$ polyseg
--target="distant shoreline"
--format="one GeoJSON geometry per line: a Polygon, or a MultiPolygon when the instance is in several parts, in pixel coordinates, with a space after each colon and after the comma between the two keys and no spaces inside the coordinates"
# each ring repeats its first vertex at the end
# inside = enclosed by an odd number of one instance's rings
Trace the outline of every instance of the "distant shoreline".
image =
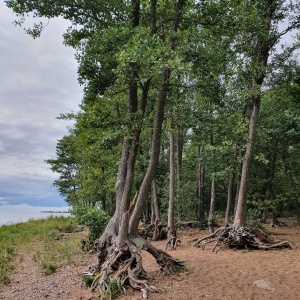
{"type": "Polygon", "coordinates": [[[42,213],[71,213],[68,211],[39,211],[42,213]]]}
{"type": "Polygon", "coordinates": [[[31,219],[44,219],[51,216],[55,216],[66,217],[71,216],[70,212],[69,211],[64,209],[60,210],[59,211],[59,207],[56,211],[55,207],[54,209],[47,210],[31,211],[1,211],[1,208],[0,211],[0,227],[3,225],[9,225],[18,223],[22,223],[26,222],[31,219]]]}

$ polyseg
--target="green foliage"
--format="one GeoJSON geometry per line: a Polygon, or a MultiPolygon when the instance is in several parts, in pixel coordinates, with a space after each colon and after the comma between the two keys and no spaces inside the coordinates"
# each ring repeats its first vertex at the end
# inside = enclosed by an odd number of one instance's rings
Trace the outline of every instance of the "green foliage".
{"type": "Polygon", "coordinates": [[[56,271],[58,267],[56,264],[51,264],[53,263],[47,264],[45,263],[43,266],[45,276],[46,275],[50,275],[56,272],[56,271]]]}
{"type": "Polygon", "coordinates": [[[111,280],[106,282],[108,289],[106,293],[106,294],[109,298],[110,299],[115,300],[113,299],[117,299],[119,292],[119,290],[118,281],[114,279],[115,280],[111,280]]]}
{"type": "Polygon", "coordinates": [[[84,283],[86,288],[90,288],[91,287],[94,280],[94,277],[89,275],[90,276],[85,276],[83,277],[84,283]]]}
{"type": "Polygon", "coordinates": [[[76,218],[80,225],[81,224],[87,226],[89,229],[89,238],[93,240],[97,239],[102,233],[106,227],[110,219],[110,216],[104,211],[103,210],[96,207],[91,207],[77,206],[71,210],[72,213],[76,218]]]}
{"type": "Polygon", "coordinates": [[[13,269],[13,265],[10,263],[13,258],[15,254],[14,252],[15,252],[14,248],[9,246],[10,245],[5,245],[1,243],[0,246],[0,284],[3,283],[9,283],[9,279],[7,275],[6,275],[9,271],[9,270],[13,269]]]}
{"type": "Polygon", "coordinates": [[[261,217],[261,211],[255,208],[249,208],[247,212],[247,218],[252,221],[256,221],[260,219],[261,217]]]}

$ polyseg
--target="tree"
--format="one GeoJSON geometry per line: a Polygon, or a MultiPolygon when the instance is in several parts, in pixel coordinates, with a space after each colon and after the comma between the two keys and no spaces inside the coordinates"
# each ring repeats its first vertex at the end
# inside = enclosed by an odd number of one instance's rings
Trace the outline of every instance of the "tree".
{"type": "MultiPolygon", "coordinates": [[[[239,20],[236,18],[236,42],[232,45],[236,50],[237,58],[241,61],[235,66],[237,76],[243,85],[249,123],[248,137],[243,160],[238,197],[234,222],[230,229],[225,227],[213,236],[219,239],[228,235],[229,230],[231,230],[230,239],[225,239],[226,243],[237,246],[238,245],[248,244],[252,246],[261,247],[261,245],[251,238],[251,233],[245,232],[243,240],[239,238],[240,232],[244,230],[246,223],[247,185],[248,185],[250,168],[254,151],[255,139],[262,96],[265,78],[271,70],[274,71],[274,66],[278,65],[278,62],[283,63],[282,58],[290,55],[295,48],[295,45],[280,54],[274,56],[273,61],[269,62],[271,54],[275,51],[275,45],[278,44],[282,36],[293,29],[298,29],[300,24],[298,14],[295,14],[295,8],[299,13],[300,7],[298,3],[291,2],[266,0],[262,1],[241,2],[237,5],[234,3],[230,3],[233,14],[232,17],[239,15],[239,20]],[[283,21],[289,16],[289,23],[284,30],[281,30],[278,24],[283,21]]],[[[195,243],[198,244],[206,239],[200,239],[195,243]]],[[[212,234],[208,238],[212,240],[212,234]]]]}
{"type": "MultiPolygon", "coordinates": [[[[172,56],[176,57],[176,44],[180,36],[177,32],[181,17],[184,12],[184,0],[172,1],[164,8],[160,12],[162,20],[166,17],[171,18],[167,23],[162,23],[162,36],[157,35],[157,0],[147,2],[142,6],[139,0],[125,1],[97,1],[92,3],[88,1],[77,2],[71,1],[53,1],[55,2],[18,1],[7,1],[7,5],[22,16],[32,11],[35,16],[44,16],[51,18],[60,15],[69,20],[75,25],[80,25],[79,29],[73,28],[68,31],[65,37],[66,43],[76,48],[78,52],[80,82],[85,85],[85,93],[83,103],[83,117],[87,117],[100,99],[118,102],[126,119],[120,122],[123,127],[121,131],[122,142],[120,160],[115,188],[116,192],[116,210],[103,234],[96,243],[99,254],[99,266],[101,275],[95,278],[93,287],[98,286],[104,292],[109,291],[108,281],[117,280],[119,291],[124,286],[131,286],[145,293],[158,290],[149,284],[142,266],[140,251],[143,249],[153,254],[163,273],[173,272],[179,268],[184,268],[183,263],[173,258],[166,253],[155,248],[138,234],[138,228],[150,187],[153,181],[158,163],[165,107],[169,90],[172,71],[176,66],[172,56]],[[157,100],[153,104],[153,132],[149,150],[150,156],[148,167],[139,187],[135,203],[131,203],[136,164],[142,129],[146,111],[150,83],[157,100]],[[119,47],[110,49],[108,53],[103,51],[107,42],[102,46],[97,43],[102,40],[104,35],[106,39],[119,37],[116,41],[119,47]],[[127,105],[123,103],[127,90],[127,105]],[[112,66],[116,67],[113,73],[108,69],[112,66]],[[162,60],[162,64],[156,65],[157,59],[162,60]],[[150,56],[144,50],[152,52],[150,56]]],[[[37,26],[29,32],[37,37],[42,26],[37,26]]],[[[88,122],[95,120],[86,118],[88,122]]]]}
{"type": "MultiPolygon", "coordinates": [[[[299,27],[300,23],[297,17],[293,19],[290,13],[291,20],[289,25],[285,30],[281,31],[278,27],[278,22],[284,20],[289,12],[297,7],[299,11],[299,5],[295,4],[287,4],[283,1],[260,1],[255,9],[255,18],[257,26],[251,28],[246,26],[245,34],[249,35],[251,29],[252,42],[246,44],[249,48],[245,54],[249,57],[249,65],[244,67],[247,75],[245,79],[248,83],[249,103],[249,127],[248,140],[243,161],[239,194],[234,222],[233,227],[238,228],[245,225],[247,184],[248,180],[250,167],[254,149],[254,143],[262,95],[262,88],[266,75],[267,77],[268,67],[272,65],[268,63],[269,57],[273,48],[280,40],[283,35],[291,30],[299,27]]],[[[250,9],[248,7],[244,9],[250,9]]]]}

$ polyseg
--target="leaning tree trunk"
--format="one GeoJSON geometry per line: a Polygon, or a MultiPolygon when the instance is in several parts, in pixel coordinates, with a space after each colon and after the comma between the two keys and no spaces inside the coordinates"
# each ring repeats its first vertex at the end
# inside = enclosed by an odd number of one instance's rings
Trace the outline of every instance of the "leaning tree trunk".
{"type": "MultiPolygon", "coordinates": [[[[165,110],[165,105],[167,97],[171,72],[170,68],[164,68],[162,76],[162,85],[158,97],[158,101],[156,110],[156,114],[153,133],[152,140],[149,165],[140,188],[140,189],[136,204],[130,220],[130,224],[129,229],[130,233],[134,235],[138,233],[138,227],[141,217],[143,209],[152,181],[154,177],[156,168],[158,164],[159,158],[160,147],[162,128],[165,110]]],[[[175,15],[174,15],[171,27],[170,48],[174,50],[175,48],[175,38],[174,33],[177,32],[178,27],[180,19],[181,11],[183,7],[185,0],[178,0],[177,2],[175,15]]]]}
{"type": "MultiPolygon", "coordinates": [[[[157,102],[151,146],[149,164],[136,199],[130,203],[130,198],[134,172],[134,167],[138,144],[140,131],[136,129],[132,131],[133,136],[132,140],[125,139],[123,143],[121,160],[118,175],[116,188],[118,193],[117,197],[116,212],[107,227],[103,234],[96,243],[97,248],[99,252],[98,258],[100,271],[95,276],[92,287],[94,288],[98,286],[103,293],[109,293],[111,290],[111,284],[116,283],[120,292],[128,285],[143,292],[143,297],[147,299],[147,291],[153,292],[159,290],[150,284],[142,265],[141,250],[145,250],[152,254],[160,268],[161,273],[173,272],[176,270],[184,269],[184,263],[171,257],[166,252],[156,249],[138,234],[138,228],[151,184],[154,178],[159,159],[160,143],[166,102],[171,72],[169,68],[164,68],[162,76],[162,83],[157,102]]],[[[185,1],[183,0],[178,0],[174,17],[172,22],[170,42],[170,48],[175,49],[175,39],[174,34],[177,30],[180,18],[181,11],[185,1]]],[[[134,112],[137,108],[137,104],[134,100],[137,94],[136,83],[134,80],[129,88],[129,113],[134,112]]],[[[133,27],[138,26],[140,0],[131,0],[133,10],[132,19],[132,23],[133,27]]],[[[151,0],[152,14],[156,14],[156,0],[151,0]]],[[[151,21],[155,20],[153,15],[151,21]]]]}
{"type": "Polygon", "coordinates": [[[236,210],[233,226],[237,228],[238,227],[242,227],[246,225],[246,204],[247,186],[249,175],[250,167],[252,159],[254,147],[254,143],[256,132],[257,122],[259,113],[260,99],[261,98],[253,100],[252,104],[250,117],[249,128],[248,140],[245,154],[242,167],[242,171],[240,183],[239,192],[236,210]]]}

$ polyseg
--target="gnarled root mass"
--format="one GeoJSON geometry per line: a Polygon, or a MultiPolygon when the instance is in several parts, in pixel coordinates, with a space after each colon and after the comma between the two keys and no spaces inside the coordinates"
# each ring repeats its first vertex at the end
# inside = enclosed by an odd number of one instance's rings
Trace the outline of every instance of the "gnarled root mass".
{"type": "Polygon", "coordinates": [[[169,249],[168,248],[169,246],[171,250],[176,250],[179,245],[181,244],[181,240],[179,239],[175,236],[174,236],[170,238],[169,238],[166,243],[165,250],[169,249]]]}
{"type": "Polygon", "coordinates": [[[154,241],[163,240],[167,238],[167,235],[166,226],[163,225],[160,220],[158,220],[153,223],[146,226],[144,229],[140,230],[139,229],[139,233],[144,239],[154,241]]]}
{"type": "Polygon", "coordinates": [[[178,260],[173,258],[163,251],[157,249],[145,240],[140,237],[136,237],[134,238],[129,238],[122,248],[118,247],[117,243],[113,240],[110,248],[102,249],[106,251],[99,253],[99,272],[93,274],[93,278],[92,289],[100,288],[99,289],[103,296],[108,298],[120,293],[126,293],[127,288],[132,288],[141,291],[144,299],[148,299],[147,292],[160,292],[160,289],[151,284],[149,279],[142,265],[141,249],[147,251],[154,256],[160,268],[159,272],[162,274],[169,274],[184,269],[184,263],[178,260]]]}
{"type": "Polygon", "coordinates": [[[273,249],[287,248],[294,249],[294,245],[288,241],[277,241],[273,239],[269,236],[257,228],[245,227],[241,227],[237,228],[230,226],[232,227],[221,227],[215,232],[209,235],[202,238],[198,239],[192,241],[193,246],[200,247],[204,249],[206,244],[210,243],[214,243],[212,250],[212,252],[217,252],[223,246],[229,248],[241,248],[260,249],[264,250],[273,249]]]}

